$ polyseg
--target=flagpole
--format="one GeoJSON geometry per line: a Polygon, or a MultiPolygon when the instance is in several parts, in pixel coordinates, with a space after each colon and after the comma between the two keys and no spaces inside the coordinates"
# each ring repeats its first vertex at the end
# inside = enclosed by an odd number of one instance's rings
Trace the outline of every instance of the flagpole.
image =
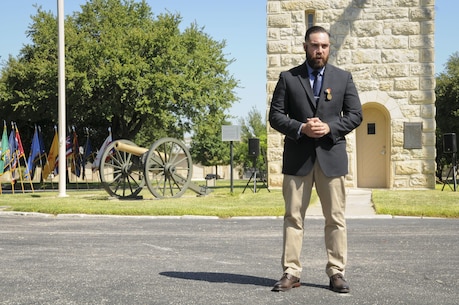
{"type": "Polygon", "coordinates": [[[59,177],[59,197],[66,197],[66,173],[67,175],[66,166],[66,132],[65,128],[66,124],[66,117],[65,115],[66,111],[65,82],[65,46],[64,23],[64,0],[58,0],[57,4],[58,6],[58,112],[59,122],[58,126],[59,146],[59,156],[60,156],[58,165],[59,177]]]}

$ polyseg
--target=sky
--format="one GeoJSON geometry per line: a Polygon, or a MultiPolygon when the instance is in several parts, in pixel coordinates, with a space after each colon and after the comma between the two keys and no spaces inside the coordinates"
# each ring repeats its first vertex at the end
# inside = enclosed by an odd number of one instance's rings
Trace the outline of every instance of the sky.
{"type": "MultiPolygon", "coordinates": [[[[240,101],[234,103],[228,114],[235,117],[231,122],[237,126],[240,118],[246,118],[249,111],[254,108],[264,115],[266,107],[266,0],[233,0],[229,1],[207,0],[147,0],[155,16],[162,13],[179,13],[182,17],[181,27],[185,28],[195,21],[199,26],[216,41],[226,41],[224,53],[228,59],[234,59],[233,63],[228,66],[228,70],[239,82],[239,86],[235,91],[240,101]]],[[[25,33],[31,22],[30,16],[37,14],[34,4],[38,4],[45,10],[49,10],[57,14],[57,0],[3,0],[0,6],[0,63],[7,59],[9,55],[16,57],[23,45],[30,42],[25,33]]],[[[459,40],[455,39],[454,28],[459,28],[459,19],[457,15],[459,8],[459,1],[453,0],[435,0],[435,67],[436,73],[441,73],[450,55],[459,50],[459,40]]],[[[65,15],[80,10],[80,6],[84,4],[87,0],[65,0],[64,5],[65,15]]]]}

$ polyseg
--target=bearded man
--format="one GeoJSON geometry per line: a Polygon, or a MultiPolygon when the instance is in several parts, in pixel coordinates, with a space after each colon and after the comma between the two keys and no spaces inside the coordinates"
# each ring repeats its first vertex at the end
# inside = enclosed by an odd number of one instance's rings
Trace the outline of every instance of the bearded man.
{"type": "Polygon", "coordinates": [[[313,26],[307,30],[303,46],[306,53],[306,61],[301,65],[281,73],[272,98],[269,114],[270,126],[285,135],[283,157],[283,195],[285,206],[283,233],[283,249],[281,262],[283,270],[282,278],[273,286],[273,291],[284,291],[301,286],[300,277],[302,270],[300,256],[303,244],[305,214],[309,204],[313,185],[316,190],[320,200],[325,221],[324,233],[328,261],[325,270],[329,280],[330,289],[336,292],[345,293],[350,291],[349,285],[344,277],[347,258],[347,236],[345,216],[346,194],[344,177],[348,172],[348,161],[345,136],[361,124],[362,118],[362,110],[360,100],[351,74],[328,63],[330,48],[330,35],[323,27],[313,26]]]}

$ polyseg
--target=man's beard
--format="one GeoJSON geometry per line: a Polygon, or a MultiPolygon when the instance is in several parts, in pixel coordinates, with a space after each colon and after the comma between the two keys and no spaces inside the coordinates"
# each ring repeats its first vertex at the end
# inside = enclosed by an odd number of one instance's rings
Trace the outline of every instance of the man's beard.
{"type": "Polygon", "coordinates": [[[308,65],[313,69],[316,70],[323,68],[327,63],[328,61],[328,54],[326,57],[322,56],[319,58],[314,57],[308,53],[306,51],[306,57],[308,65]]]}

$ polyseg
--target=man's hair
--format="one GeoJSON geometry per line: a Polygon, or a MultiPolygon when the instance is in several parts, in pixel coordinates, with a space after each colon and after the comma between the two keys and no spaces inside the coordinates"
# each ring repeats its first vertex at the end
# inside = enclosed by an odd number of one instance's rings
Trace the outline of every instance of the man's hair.
{"type": "Polygon", "coordinates": [[[311,26],[307,31],[305,35],[305,41],[309,41],[309,38],[311,34],[316,33],[326,33],[330,38],[330,33],[324,28],[320,26],[311,26]]]}

